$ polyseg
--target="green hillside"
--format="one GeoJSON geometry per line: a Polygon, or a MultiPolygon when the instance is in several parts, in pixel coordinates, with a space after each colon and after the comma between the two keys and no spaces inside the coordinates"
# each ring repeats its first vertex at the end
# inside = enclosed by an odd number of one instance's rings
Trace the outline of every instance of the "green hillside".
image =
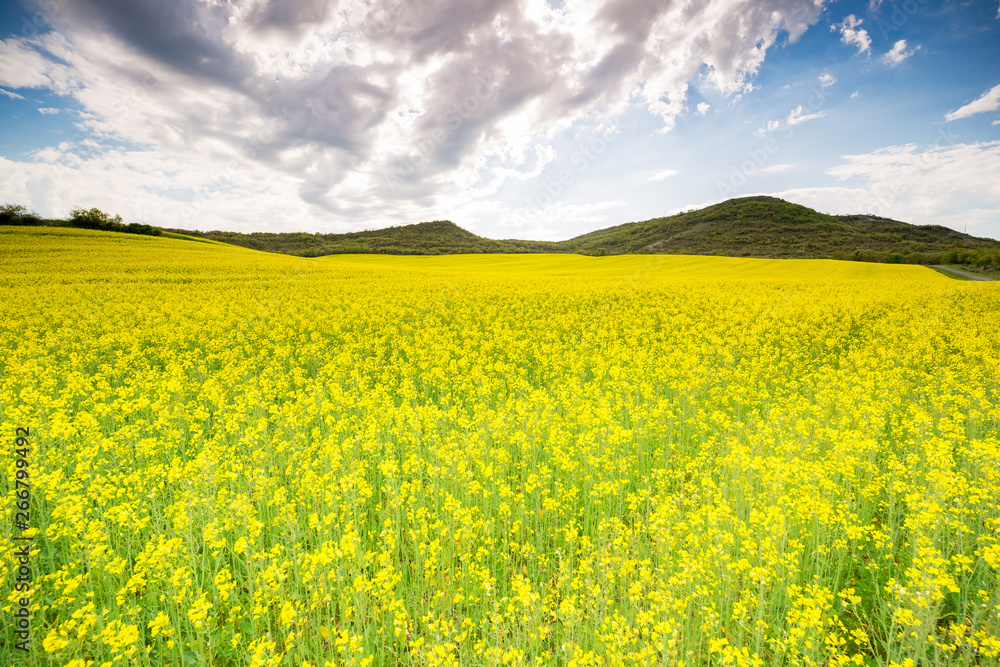
{"type": "Polygon", "coordinates": [[[810,257],[917,263],[961,262],[959,255],[972,253],[987,254],[1000,252],[1000,242],[970,236],[942,226],[919,226],[871,215],[832,216],[773,197],[752,197],[730,200],[713,206],[672,216],[625,224],[582,235],[561,243],[564,250],[585,254],[625,254],[648,253],[695,254],[777,258],[810,257]],[[956,258],[940,257],[955,252],[956,258]]]}
{"type": "Polygon", "coordinates": [[[167,231],[214,240],[254,249],[310,257],[335,254],[454,254],[497,253],[563,252],[556,243],[516,240],[495,240],[478,236],[449,221],[434,221],[381,229],[340,234],[296,233],[271,233],[257,232],[249,234],[221,231],[201,232],[173,229],[167,231]]]}

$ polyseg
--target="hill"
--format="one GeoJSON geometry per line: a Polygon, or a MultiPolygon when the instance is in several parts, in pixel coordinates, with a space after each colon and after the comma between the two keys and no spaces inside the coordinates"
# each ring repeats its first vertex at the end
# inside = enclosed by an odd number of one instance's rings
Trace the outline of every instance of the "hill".
{"type": "Polygon", "coordinates": [[[703,209],[606,228],[559,242],[489,239],[475,235],[449,221],[435,221],[346,234],[199,232],[175,229],[165,230],[265,251],[304,256],[316,256],[348,253],[419,254],[568,252],[589,255],[640,254],[655,253],[775,258],[826,258],[925,264],[965,264],[1000,269],[1000,241],[975,237],[938,225],[919,226],[872,215],[833,216],[773,197],[759,196],[729,200],[703,209]]]}
{"type": "Polygon", "coordinates": [[[638,222],[628,223],[582,235],[560,243],[566,251],[584,254],[627,254],[658,253],[783,258],[827,258],[918,263],[960,262],[963,254],[1000,252],[1000,242],[971,236],[937,225],[919,226],[871,215],[832,216],[773,197],[750,197],[731,200],[699,210],[638,222]]]}
{"type": "Polygon", "coordinates": [[[563,252],[556,243],[518,240],[495,240],[478,236],[449,221],[433,221],[381,229],[339,234],[297,233],[267,233],[257,232],[249,234],[220,231],[202,232],[172,229],[166,231],[218,241],[253,249],[310,257],[337,254],[475,254],[554,252],[563,252]]]}

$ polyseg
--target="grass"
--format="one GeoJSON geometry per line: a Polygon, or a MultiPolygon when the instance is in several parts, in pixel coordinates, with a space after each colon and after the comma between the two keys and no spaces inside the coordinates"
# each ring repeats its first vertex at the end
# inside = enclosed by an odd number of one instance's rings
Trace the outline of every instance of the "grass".
{"type": "Polygon", "coordinates": [[[993,270],[981,268],[982,267],[973,268],[962,265],[952,264],[948,264],[944,265],[947,266],[970,273],[995,280],[1000,279],[1000,270],[993,270]]]}
{"type": "MultiPolygon", "coordinates": [[[[929,267],[933,270],[943,275],[955,280],[975,282],[973,279],[967,276],[940,268],[936,267],[929,267]]],[[[957,267],[951,267],[954,268],[959,268],[957,267]]]]}

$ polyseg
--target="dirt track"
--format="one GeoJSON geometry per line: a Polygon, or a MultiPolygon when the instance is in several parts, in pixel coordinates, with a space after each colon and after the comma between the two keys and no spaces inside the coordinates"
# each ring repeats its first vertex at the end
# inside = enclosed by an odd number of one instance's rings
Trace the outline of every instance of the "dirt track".
{"type": "Polygon", "coordinates": [[[964,276],[972,280],[983,281],[993,281],[993,279],[989,278],[946,266],[940,265],[936,265],[933,267],[949,272],[964,276]]]}

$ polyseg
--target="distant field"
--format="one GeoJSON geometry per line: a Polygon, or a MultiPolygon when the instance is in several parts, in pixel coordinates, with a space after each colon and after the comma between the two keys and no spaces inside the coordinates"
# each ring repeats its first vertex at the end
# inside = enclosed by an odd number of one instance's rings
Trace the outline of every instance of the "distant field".
{"type": "Polygon", "coordinates": [[[330,256],[319,260],[361,267],[414,271],[441,271],[465,273],[531,274],[551,276],[564,276],[622,278],[627,282],[655,279],[738,280],[755,278],[786,280],[817,280],[898,279],[906,281],[934,282],[936,278],[927,268],[913,265],[880,265],[868,263],[816,259],[800,260],[786,260],[675,255],[625,255],[598,257],[568,254],[504,255],[485,255],[411,256],[359,255],[330,256]]]}
{"type": "Polygon", "coordinates": [[[306,259],[207,243],[60,228],[0,228],[0,301],[6,307],[0,349],[0,430],[8,447],[0,510],[0,573],[5,617],[0,664],[26,664],[8,620],[18,608],[16,548],[32,536],[29,661],[32,665],[686,665],[987,665],[1000,663],[1000,289],[996,283],[958,282],[921,266],[806,260],[765,260],[679,256],[472,255],[403,257],[343,255],[306,259]],[[25,459],[31,498],[28,525],[19,527],[15,428],[31,427],[25,459]]]}

